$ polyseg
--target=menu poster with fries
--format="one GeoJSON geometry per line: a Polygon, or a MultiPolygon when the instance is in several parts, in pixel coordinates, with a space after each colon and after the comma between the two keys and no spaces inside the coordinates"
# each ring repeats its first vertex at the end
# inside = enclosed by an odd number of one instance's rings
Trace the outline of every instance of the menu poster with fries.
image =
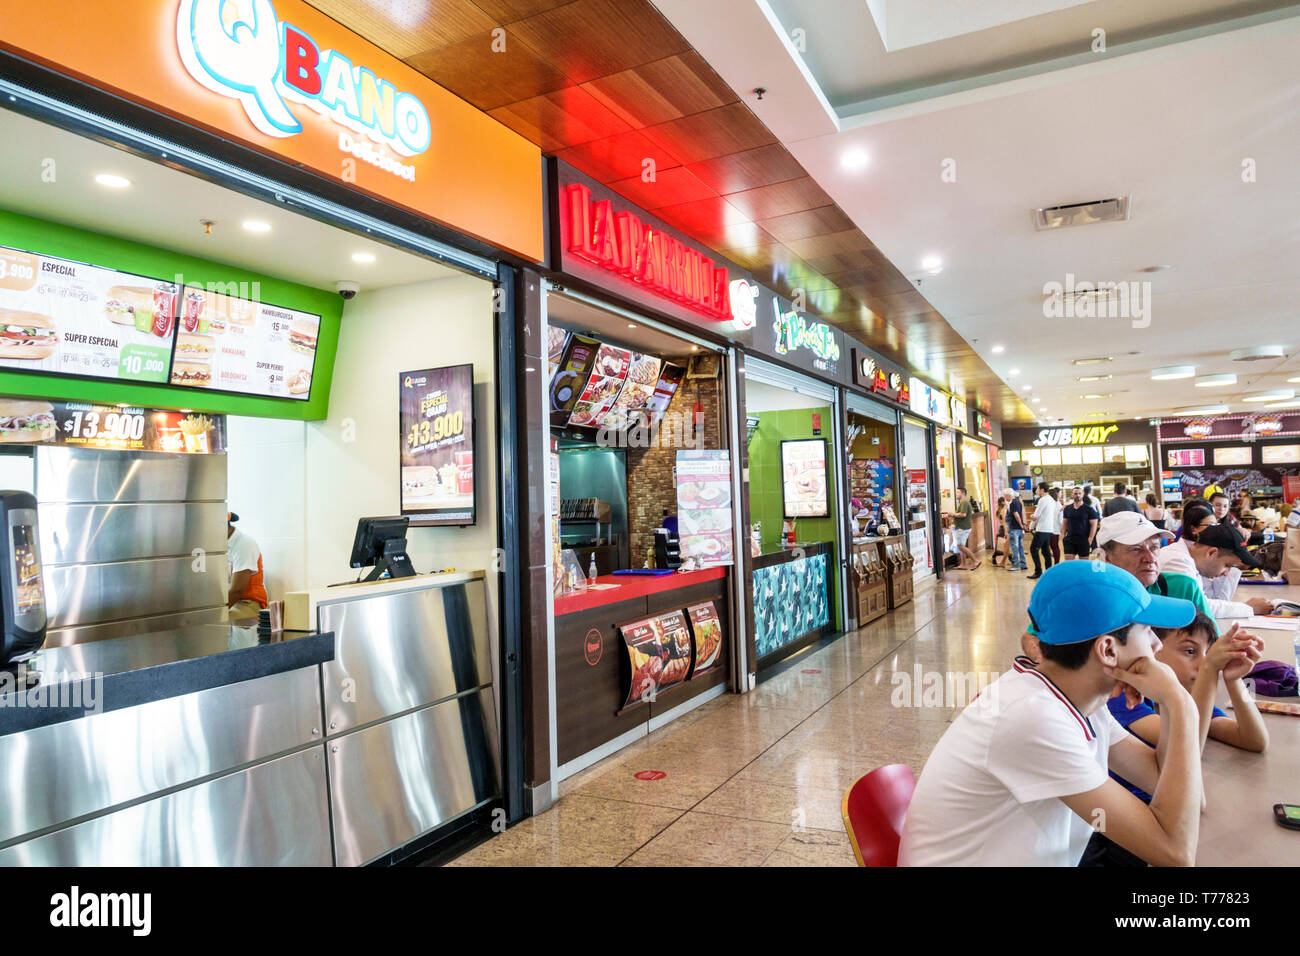
{"type": "Polygon", "coordinates": [[[827,486],[826,443],[824,439],[784,440],[781,445],[784,509],[784,518],[811,517],[827,517],[829,513],[827,486]]]}
{"type": "Polygon", "coordinates": [[[411,515],[415,524],[469,525],[475,522],[474,422],[473,409],[473,365],[465,365],[411,371],[399,373],[401,454],[401,514],[411,515]]]}
{"type": "Polygon", "coordinates": [[[607,344],[601,344],[591,375],[569,418],[568,425],[595,427],[599,420],[614,404],[623,388],[631,367],[633,352],[607,344]]]}
{"type": "Polygon", "coordinates": [[[722,630],[715,604],[711,601],[703,604],[691,606],[686,609],[694,637],[695,653],[695,665],[691,675],[692,680],[704,673],[712,670],[721,665],[722,630]]]}
{"type": "Polygon", "coordinates": [[[676,454],[676,482],[678,530],[682,560],[693,559],[697,568],[730,565],[734,564],[733,545],[733,521],[731,503],[731,463],[729,451],[721,450],[679,450],[676,454]]]}
{"type": "Polygon", "coordinates": [[[631,679],[624,705],[625,709],[639,703],[652,702],[658,693],[684,681],[690,671],[693,654],[691,636],[683,611],[677,610],[669,613],[623,625],[619,628],[629,654],[631,679]]]}
{"type": "Polygon", "coordinates": [[[115,450],[144,451],[186,454],[213,454],[225,452],[225,417],[136,407],[68,402],[49,402],[15,398],[0,398],[0,443],[57,445],[115,450]]]}

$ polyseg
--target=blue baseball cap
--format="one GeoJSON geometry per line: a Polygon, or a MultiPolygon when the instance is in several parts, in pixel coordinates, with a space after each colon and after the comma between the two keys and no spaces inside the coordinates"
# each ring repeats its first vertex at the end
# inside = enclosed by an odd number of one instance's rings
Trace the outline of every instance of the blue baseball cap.
{"type": "Polygon", "coordinates": [[[1040,643],[1062,645],[1078,643],[1139,623],[1154,627],[1177,628],[1187,625],[1195,617],[1196,609],[1191,601],[1154,595],[1147,592],[1134,575],[1116,566],[1089,560],[1074,560],[1055,565],[1045,572],[1033,591],[1028,611],[1040,643]]]}

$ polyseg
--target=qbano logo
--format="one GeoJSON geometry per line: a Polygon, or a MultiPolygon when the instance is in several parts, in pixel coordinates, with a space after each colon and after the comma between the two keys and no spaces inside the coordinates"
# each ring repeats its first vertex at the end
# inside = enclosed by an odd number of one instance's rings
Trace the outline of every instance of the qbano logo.
{"type": "MultiPolygon", "coordinates": [[[[277,18],[271,0],[181,0],[177,23],[177,44],[183,64],[193,78],[212,92],[239,100],[251,122],[262,134],[285,138],[302,132],[302,125],[288,104],[302,103],[344,127],[386,146],[401,156],[415,156],[429,149],[432,127],[425,106],[411,92],[399,92],[394,84],[357,65],[339,51],[321,50],[307,33],[277,18]]],[[[401,166],[391,160],[386,164],[368,153],[369,147],[342,133],[339,147],[377,165],[401,166]]]]}

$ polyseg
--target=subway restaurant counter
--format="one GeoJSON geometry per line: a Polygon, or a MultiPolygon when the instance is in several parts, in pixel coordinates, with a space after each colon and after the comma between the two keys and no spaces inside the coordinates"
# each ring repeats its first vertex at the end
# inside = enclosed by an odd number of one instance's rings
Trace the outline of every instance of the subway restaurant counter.
{"type": "Polygon", "coordinates": [[[614,585],[608,588],[600,588],[554,598],[554,614],[559,616],[606,606],[724,578],[726,567],[715,567],[697,571],[681,572],[659,576],[625,575],[602,575],[589,582],[599,585],[614,585]]]}

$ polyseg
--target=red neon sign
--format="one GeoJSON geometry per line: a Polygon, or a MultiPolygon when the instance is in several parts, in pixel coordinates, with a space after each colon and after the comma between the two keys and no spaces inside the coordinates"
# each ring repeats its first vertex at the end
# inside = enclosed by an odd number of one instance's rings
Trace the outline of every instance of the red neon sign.
{"type": "Polygon", "coordinates": [[[731,320],[728,274],[726,269],[658,228],[645,225],[633,212],[615,212],[612,200],[592,201],[590,190],[583,184],[568,185],[569,252],[604,269],[637,282],[656,294],[672,299],[716,319],[731,320]]]}

